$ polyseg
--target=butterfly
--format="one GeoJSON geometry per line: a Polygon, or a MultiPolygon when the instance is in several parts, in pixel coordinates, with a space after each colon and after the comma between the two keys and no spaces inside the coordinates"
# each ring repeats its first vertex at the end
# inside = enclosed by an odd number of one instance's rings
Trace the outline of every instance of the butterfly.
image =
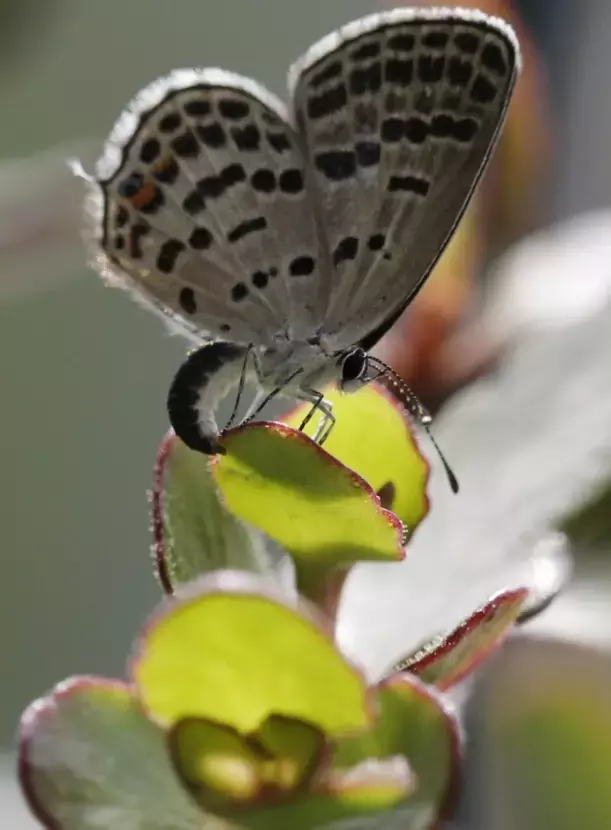
{"type": "Polygon", "coordinates": [[[521,62],[515,33],[507,23],[474,10],[398,8],[353,21],[315,43],[289,71],[289,108],[255,81],[220,69],[180,69],[152,83],[136,96],[114,126],[90,183],[89,211],[95,266],[109,283],[125,288],[170,320],[199,344],[178,370],[167,399],[173,430],[193,449],[209,454],[224,452],[215,418],[216,403],[232,386],[254,377],[260,390],[246,418],[255,417],[267,401],[279,392],[313,404],[301,427],[318,411],[322,414],[314,439],[323,443],[336,419],[321,390],[332,381],[347,393],[380,376],[387,376],[425,427],[430,419],[399,377],[369,352],[413,300],[446,246],[486,166],[502,125],[521,62]]]}

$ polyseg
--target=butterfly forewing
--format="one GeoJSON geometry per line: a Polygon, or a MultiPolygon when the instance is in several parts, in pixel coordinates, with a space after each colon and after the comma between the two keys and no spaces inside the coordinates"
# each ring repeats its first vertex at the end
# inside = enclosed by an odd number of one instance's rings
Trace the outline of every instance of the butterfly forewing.
{"type": "Polygon", "coordinates": [[[103,200],[101,242],[109,270],[128,275],[136,292],[198,332],[255,345],[270,345],[276,333],[285,331],[293,319],[301,322],[308,331],[313,327],[311,316],[319,311],[311,307],[308,285],[299,293],[304,281],[320,282],[317,231],[305,188],[304,161],[292,126],[288,123],[281,103],[254,82],[220,70],[179,71],[143,90],[117,124],[96,170],[103,200]]]}
{"type": "Polygon", "coordinates": [[[361,19],[317,43],[291,70],[294,116],[307,156],[308,180],[318,224],[328,252],[330,272],[318,289],[323,328],[339,349],[359,342],[371,347],[419,289],[444,248],[486,164],[505,114],[516,75],[519,52],[512,30],[503,22],[473,11],[399,9],[361,19]]]}

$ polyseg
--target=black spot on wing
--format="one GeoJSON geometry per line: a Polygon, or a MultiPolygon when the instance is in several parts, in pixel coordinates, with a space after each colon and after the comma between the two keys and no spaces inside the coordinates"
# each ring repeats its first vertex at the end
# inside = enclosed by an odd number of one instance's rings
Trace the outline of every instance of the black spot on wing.
{"type": "Polygon", "coordinates": [[[276,152],[280,154],[291,150],[291,144],[284,132],[267,132],[266,137],[270,147],[276,152]]]}
{"type": "Polygon", "coordinates": [[[498,76],[503,77],[508,74],[508,67],[504,56],[499,46],[493,43],[487,43],[482,50],[480,58],[483,65],[485,67],[498,76]]]}
{"type": "Polygon", "coordinates": [[[220,115],[224,118],[230,120],[240,120],[248,116],[250,112],[250,106],[244,101],[230,98],[218,100],[218,110],[220,115]]]}
{"type": "Polygon", "coordinates": [[[158,123],[158,127],[161,132],[165,134],[169,134],[178,130],[182,124],[182,117],[176,112],[172,112],[163,116],[158,123]]]}
{"type": "Polygon", "coordinates": [[[403,138],[404,132],[404,120],[396,117],[389,117],[382,122],[381,129],[381,138],[384,143],[397,143],[403,138]]]}
{"type": "Polygon", "coordinates": [[[151,163],[157,159],[161,152],[161,144],[157,138],[150,138],[144,141],[140,149],[140,157],[141,161],[147,164],[151,163]]]}
{"type": "Polygon", "coordinates": [[[395,51],[408,53],[412,52],[415,46],[415,36],[409,33],[399,33],[388,38],[388,46],[395,51]]]}
{"type": "Polygon", "coordinates": [[[189,238],[189,245],[196,250],[204,250],[210,247],[213,242],[213,235],[207,228],[200,226],[193,230],[189,238]]]}
{"type": "Polygon", "coordinates": [[[179,305],[184,312],[190,315],[194,314],[197,310],[197,305],[193,289],[186,287],[179,292],[179,305]]]}
{"type": "Polygon", "coordinates": [[[259,150],[261,139],[261,133],[255,124],[249,124],[243,127],[236,127],[232,128],[231,133],[232,137],[237,149],[243,152],[253,152],[259,150]]]}
{"type": "Polygon", "coordinates": [[[449,61],[447,68],[447,78],[451,85],[465,88],[470,81],[473,73],[473,65],[467,60],[462,59],[457,56],[453,56],[449,61]]]}
{"type": "Polygon", "coordinates": [[[309,99],[307,106],[308,117],[315,120],[326,117],[342,109],[347,103],[348,98],[345,84],[341,83],[316,96],[309,99]]]}
{"type": "Polygon", "coordinates": [[[473,140],[478,130],[478,124],[474,119],[466,117],[455,122],[453,133],[453,138],[460,142],[467,143],[473,140]]]}
{"type": "Polygon", "coordinates": [[[178,157],[188,159],[197,157],[199,153],[199,144],[193,132],[188,130],[172,139],[171,144],[172,149],[178,157]]]}
{"type": "Polygon", "coordinates": [[[129,256],[133,259],[141,259],[143,256],[143,252],[141,244],[141,240],[150,232],[150,225],[143,223],[137,223],[131,226],[129,236],[129,244],[128,248],[129,256]]]}
{"type": "Polygon", "coordinates": [[[442,79],[445,68],[445,56],[421,55],[418,59],[418,78],[424,83],[437,83],[442,79]]]}
{"type": "Polygon", "coordinates": [[[334,150],[319,153],[315,156],[314,161],[316,167],[328,180],[338,182],[353,177],[356,173],[356,155],[354,151],[340,150],[334,150]]]}
{"type": "Polygon", "coordinates": [[[389,192],[408,192],[423,197],[427,195],[430,188],[430,183],[425,178],[409,175],[404,176],[394,175],[390,177],[387,188],[389,192]]]}
{"type": "Polygon", "coordinates": [[[317,89],[329,82],[339,78],[342,74],[343,69],[341,61],[334,61],[322,69],[310,79],[309,85],[311,89],[317,89]]]}
{"type": "Polygon", "coordinates": [[[342,239],[336,247],[333,253],[333,263],[336,268],[343,262],[353,260],[357,257],[359,243],[357,238],[353,236],[349,236],[342,239]]]}
{"type": "Polygon", "coordinates": [[[268,194],[273,193],[276,189],[277,185],[276,176],[273,170],[265,168],[260,168],[253,173],[251,177],[251,185],[255,191],[268,194]]]}
{"type": "Polygon", "coordinates": [[[163,273],[170,274],[174,269],[179,255],[184,251],[186,246],[182,241],[175,239],[169,239],[161,245],[157,259],[156,264],[157,269],[163,273]]]}
{"type": "Polygon", "coordinates": [[[424,46],[434,49],[442,49],[446,47],[449,37],[448,33],[442,30],[432,30],[424,35],[422,42],[424,46]]]}
{"type": "Polygon", "coordinates": [[[478,51],[480,43],[480,38],[472,33],[468,32],[458,32],[455,37],[454,41],[459,50],[467,54],[474,54],[478,51]]]}
{"type": "Polygon", "coordinates": [[[240,163],[232,163],[224,168],[218,175],[204,177],[197,182],[197,189],[204,199],[215,199],[220,197],[230,188],[245,181],[246,175],[244,168],[240,163]]]}
{"type": "Polygon", "coordinates": [[[114,218],[114,224],[116,228],[120,228],[124,227],[127,223],[129,218],[129,213],[123,205],[119,205],[115,213],[114,218]]]}
{"type": "Polygon", "coordinates": [[[426,139],[429,131],[429,127],[426,121],[415,117],[406,119],[404,128],[405,132],[405,136],[410,143],[421,145],[426,139]]]}
{"type": "Polygon", "coordinates": [[[217,122],[205,125],[197,125],[195,128],[196,133],[200,141],[206,146],[212,149],[218,149],[225,146],[226,142],[226,135],[221,125],[217,122]]]}
{"type": "Polygon", "coordinates": [[[484,104],[492,102],[496,96],[497,91],[493,83],[482,74],[478,74],[475,79],[471,87],[470,96],[473,101],[484,104]]]}
{"type": "Polygon", "coordinates": [[[352,51],[351,50],[350,57],[353,62],[361,62],[370,60],[379,56],[382,47],[378,41],[371,41],[363,44],[352,51]]]}
{"type": "Polygon", "coordinates": [[[302,173],[299,169],[288,169],[281,173],[278,180],[278,184],[281,191],[286,194],[292,195],[296,195],[304,190],[304,181],[302,173]]]}
{"type": "Polygon", "coordinates": [[[315,266],[315,262],[313,258],[309,256],[301,256],[292,260],[289,266],[289,272],[291,276],[309,276],[314,270],[315,266]]]}
{"type": "Polygon", "coordinates": [[[182,207],[185,212],[192,216],[205,210],[205,201],[203,195],[196,189],[194,189],[185,196],[182,202],[182,207]]]}
{"type": "Polygon", "coordinates": [[[384,71],[384,76],[386,83],[393,84],[403,87],[407,87],[412,83],[414,71],[414,63],[413,59],[390,58],[385,62],[384,71]]]}
{"type": "Polygon", "coordinates": [[[246,284],[242,282],[238,282],[232,287],[231,292],[231,297],[234,302],[240,302],[244,300],[247,296],[249,292],[246,284]]]}
{"type": "Polygon", "coordinates": [[[190,116],[198,118],[200,117],[204,117],[211,114],[212,108],[209,101],[201,98],[195,98],[184,103],[184,111],[190,116]]]}
{"type": "Polygon", "coordinates": [[[263,289],[268,285],[269,277],[267,273],[263,271],[257,271],[252,275],[251,280],[254,286],[259,289],[263,289]]]}
{"type": "Polygon", "coordinates": [[[245,220],[232,229],[227,235],[227,240],[231,243],[236,243],[249,234],[259,232],[266,229],[268,225],[266,219],[261,216],[246,220],[245,220]]]}

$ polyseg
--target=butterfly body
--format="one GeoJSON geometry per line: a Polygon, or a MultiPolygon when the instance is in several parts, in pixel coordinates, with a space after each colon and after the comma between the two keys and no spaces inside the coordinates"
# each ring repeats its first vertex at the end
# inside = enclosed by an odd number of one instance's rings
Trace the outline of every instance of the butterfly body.
{"type": "Polygon", "coordinates": [[[485,167],[503,121],[519,65],[519,49],[509,25],[474,10],[403,8],[359,19],[318,42],[290,69],[289,107],[252,80],[218,69],[178,70],[141,91],[115,125],[92,181],[91,213],[96,267],[110,283],[126,288],[203,346],[204,356],[177,375],[170,397],[198,420],[202,446],[219,447],[211,410],[230,379],[252,376],[265,392],[278,389],[319,406],[327,422],[333,419],[318,390],[334,380],[347,388],[370,379],[365,355],[396,320],[426,280],[456,226],[485,167]],[[197,390],[190,387],[196,377],[205,381],[197,390]],[[223,383],[212,380],[221,371],[223,383]]]}

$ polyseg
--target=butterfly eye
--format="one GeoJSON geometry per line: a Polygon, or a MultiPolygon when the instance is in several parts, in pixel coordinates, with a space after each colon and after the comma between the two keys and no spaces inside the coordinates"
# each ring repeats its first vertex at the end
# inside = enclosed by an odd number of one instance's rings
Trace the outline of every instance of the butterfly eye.
{"type": "Polygon", "coordinates": [[[368,359],[366,352],[360,348],[355,348],[346,354],[343,359],[341,366],[341,373],[340,386],[341,390],[347,392],[356,390],[361,384],[366,374],[368,359]]]}

